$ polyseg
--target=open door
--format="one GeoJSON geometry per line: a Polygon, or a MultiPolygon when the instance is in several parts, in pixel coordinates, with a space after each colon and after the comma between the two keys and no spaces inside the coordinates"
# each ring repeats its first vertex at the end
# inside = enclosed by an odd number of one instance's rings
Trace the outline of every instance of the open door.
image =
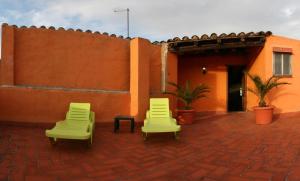
{"type": "Polygon", "coordinates": [[[245,83],[244,78],[245,80],[244,68],[246,67],[242,66],[228,66],[228,95],[227,108],[228,112],[239,111],[244,111],[244,93],[245,83]]]}

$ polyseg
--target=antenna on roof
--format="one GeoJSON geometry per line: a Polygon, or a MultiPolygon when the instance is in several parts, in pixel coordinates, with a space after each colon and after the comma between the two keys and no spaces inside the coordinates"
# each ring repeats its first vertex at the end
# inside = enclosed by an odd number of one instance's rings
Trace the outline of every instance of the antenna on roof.
{"type": "Polygon", "coordinates": [[[125,8],[127,9],[116,9],[112,10],[116,13],[119,12],[125,12],[126,10],[127,18],[127,37],[129,37],[129,8],[125,8]]]}

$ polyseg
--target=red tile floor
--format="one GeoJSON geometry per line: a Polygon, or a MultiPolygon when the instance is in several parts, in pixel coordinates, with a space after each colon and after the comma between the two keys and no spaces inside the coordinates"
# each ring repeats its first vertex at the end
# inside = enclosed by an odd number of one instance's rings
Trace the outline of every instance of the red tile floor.
{"type": "Polygon", "coordinates": [[[199,119],[195,124],[182,127],[182,132],[178,141],[174,140],[171,134],[153,135],[147,141],[143,140],[139,129],[133,135],[129,131],[129,126],[121,125],[121,131],[115,135],[112,131],[113,127],[97,125],[93,146],[89,149],[81,142],[71,141],[62,141],[52,148],[44,134],[44,129],[38,128],[11,126],[0,126],[0,180],[15,181],[32,181],[36,180],[45,181],[99,181],[131,181],[138,180],[187,181],[191,180],[212,181],[217,180],[240,181],[264,181],[271,180],[292,181],[300,180],[300,113],[286,114],[276,118],[276,121],[269,125],[260,126],[253,123],[253,113],[234,113],[226,115],[222,115],[199,119]]]}

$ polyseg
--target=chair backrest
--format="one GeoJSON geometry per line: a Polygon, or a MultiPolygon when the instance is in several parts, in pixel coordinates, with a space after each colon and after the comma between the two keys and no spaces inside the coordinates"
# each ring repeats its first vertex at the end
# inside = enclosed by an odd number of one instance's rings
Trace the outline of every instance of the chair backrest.
{"type": "Polygon", "coordinates": [[[88,121],[90,118],[90,103],[71,103],[69,109],[69,110],[67,114],[67,118],[65,119],[69,120],[88,121]]]}
{"type": "Polygon", "coordinates": [[[169,106],[169,99],[167,98],[150,98],[150,117],[155,118],[165,118],[170,117],[169,106]]]}

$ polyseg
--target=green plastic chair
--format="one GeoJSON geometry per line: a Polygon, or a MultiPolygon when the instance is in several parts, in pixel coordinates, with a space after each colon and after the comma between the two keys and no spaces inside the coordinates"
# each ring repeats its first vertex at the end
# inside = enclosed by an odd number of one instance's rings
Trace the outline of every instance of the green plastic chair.
{"type": "Polygon", "coordinates": [[[148,133],[155,133],[170,132],[174,132],[174,135],[177,140],[178,138],[178,134],[181,129],[180,125],[177,125],[176,120],[177,119],[172,118],[172,113],[169,109],[169,99],[167,98],[150,98],[150,110],[148,110],[146,114],[146,118],[144,121],[144,125],[142,128],[142,132],[145,140],[147,139],[148,133]]]}
{"type": "Polygon", "coordinates": [[[71,103],[69,109],[69,110],[66,115],[66,119],[62,121],[57,122],[54,128],[45,131],[46,135],[49,139],[52,144],[54,145],[57,141],[59,139],[67,139],[84,140],[88,140],[88,144],[90,145],[92,144],[92,140],[95,124],[95,116],[94,112],[90,111],[90,103],[71,103]]]}

